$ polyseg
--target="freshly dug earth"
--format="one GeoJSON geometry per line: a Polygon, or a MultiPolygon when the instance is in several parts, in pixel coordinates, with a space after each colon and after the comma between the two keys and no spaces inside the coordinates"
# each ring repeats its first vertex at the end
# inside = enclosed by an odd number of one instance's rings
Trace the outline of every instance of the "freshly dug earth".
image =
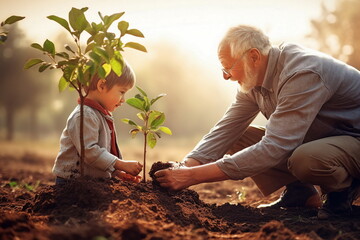
{"type": "Polygon", "coordinates": [[[116,180],[98,180],[84,179],[76,181],[72,181],[61,187],[53,186],[53,177],[49,171],[45,172],[40,170],[47,160],[35,155],[27,154],[17,158],[7,155],[0,155],[1,168],[0,173],[1,186],[0,191],[0,239],[63,239],[91,239],[95,240],[116,239],[149,239],[153,240],[170,239],[343,239],[360,239],[360,206],[354,206],[354,216],[323,221],[316,220],[316,210],[299,208],[289,209],[258,209],[253,206],[261,202],[273,200],[278,197],[278,193],[263,199],[251,181],[229,181],[218,183],[197,185],[191,189],[175,192],[167,191],[150,181],[138,184],[116,180]],[[39,167],[31,169],[24,168],[24,162],[39,167]],[[19,168],[14,167],[18,163],[19,168]]]}

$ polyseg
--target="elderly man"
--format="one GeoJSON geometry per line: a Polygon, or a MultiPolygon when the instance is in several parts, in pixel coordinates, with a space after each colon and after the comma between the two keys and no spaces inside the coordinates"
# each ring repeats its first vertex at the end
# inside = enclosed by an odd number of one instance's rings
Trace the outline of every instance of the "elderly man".
{"type": "Polygon", "coordinates": [[[267,36],[254,27],[241,25],[230,29],[221,42],[218,49],[218,56],[223,68],[223,79],[239,82],[240,87],[235,100],[223,117],[186,157],[183,161],[183,167],[157,171],[155,175],[162,186],[170,189],[177,190],[199,183],[251,177],[265,196],[282,187],[287,186],[280,197],[276,202],[264,207],[320,207],[317,218],[324,219],[342,214],[351,214],[353,200],[357,197],[360,175],[360,72],[354,68],[324,54],[292,44],[284,44],[279,47],[272,47],[267,36]],[[260,111],[269,120],[266,129],[249,125],[260,111]],[[322,193],[326,194],[326,200],[323,205],[314,184],[320,186],[322,193]]]}

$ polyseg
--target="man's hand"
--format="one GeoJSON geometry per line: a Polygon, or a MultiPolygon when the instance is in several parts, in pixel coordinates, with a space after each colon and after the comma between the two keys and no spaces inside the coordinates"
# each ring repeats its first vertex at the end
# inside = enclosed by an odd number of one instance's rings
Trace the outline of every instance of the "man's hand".
{"type": "Polygon", "coordinates": [[[182,168],[178,168],[172,169],[173,168],[160,170],[155,173],[156,180],[160,183],[161,186],[167,188],[171,190],[180,190],[188,187],[194,184],[192,181],[192,172],[191,168],[185,167],[180,167],[182,168]]]}
{"type": "Polygon", "coordinates": [[[225,180],[230,178],[223,172],[220,169],[215,163],[212,163],[204,165],[189,167],[182,167],[174,169],[168,169],[160,170],[155,173],[156,180],[160,183],[161,186],[172,190],[180,190],[196,184],[207,182],[211,182],[225,180]]]}

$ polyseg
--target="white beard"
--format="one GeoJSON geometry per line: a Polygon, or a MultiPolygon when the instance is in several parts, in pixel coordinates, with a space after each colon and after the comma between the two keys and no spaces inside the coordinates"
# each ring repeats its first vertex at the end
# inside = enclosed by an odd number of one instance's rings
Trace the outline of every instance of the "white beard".
{"type": "Polygon", "coordinates": [[[258,75],[258,73],[251,70],[247,62],[245,62],[244,67],[244,71],[245,77],[243,82],[240,86],[240,91],[244,93],[249,93],[253,87],[254,88],[256,86],[258,75]]]}

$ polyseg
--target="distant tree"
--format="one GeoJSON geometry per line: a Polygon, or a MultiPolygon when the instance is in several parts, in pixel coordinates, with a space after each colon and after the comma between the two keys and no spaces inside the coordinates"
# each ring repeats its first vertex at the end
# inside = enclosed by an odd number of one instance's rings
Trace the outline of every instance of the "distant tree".
{"type": "Polygon", "coordinates": [[[320,17],[311,21],[312,27],[312,31],[309,36],[317,41],[319,45],[318,49],[346,62],[356,68],[360,70],[360,31],[358,30],[360,25],[360,16],[359,12],[360,8],[360,1],[356,0],[338,0],[334,10],[329,10],[323,3],[322,8],[322,13],[320,17]]]}
{"type": "MultiPolygon", "coordinates": [[[[15,128],[15,117],[17,112],[22,108],[26,107],[31,109],[32,116],[29,119],[32,125],[37,125],[36,112],[40,106],[42,94],[45,90],[44,86],[29,72],[25,72],[23,69],[23,65],[25,62],[31,55],[32,50],[27,47],[20,44],[24,39],[24,35],[15,24],[10,29],[11,34],[8,37],[6,43],[0,46],[0,106],[4,106],[5,114],[6,140],[13,141],[15,128]]],[[[36,126],[32,128],[36,131],[36,126]]]]}

